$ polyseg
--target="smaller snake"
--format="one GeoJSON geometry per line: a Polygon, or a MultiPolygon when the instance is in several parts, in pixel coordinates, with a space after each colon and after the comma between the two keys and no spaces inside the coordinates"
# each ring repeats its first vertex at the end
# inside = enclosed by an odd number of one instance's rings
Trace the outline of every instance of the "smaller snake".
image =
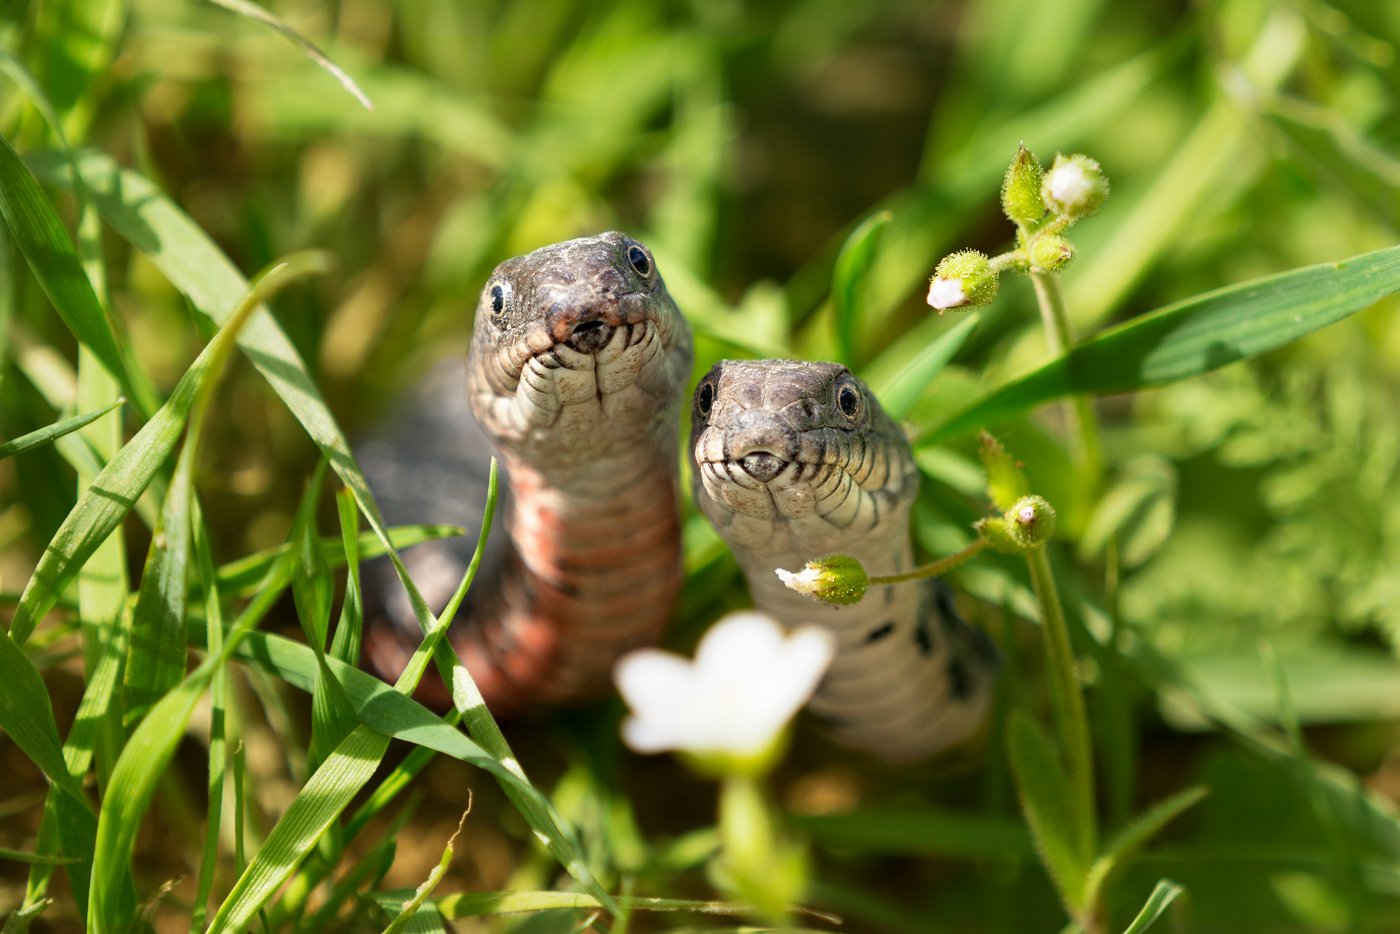
{"type": "Polygon", "coordinates": [[[842,365],[781,360],[746,361],[722,360],[696,385],[692,415],[695,502],[735,553],[758,607],[790,627],[813,621],[827,626],[838,636],[838,653],[810,706],[828,721],[835,739],[892,761],[917,761],[962,741],[977,731],[987,714],[1001,663],[991,640],[956,616],[948,589],[935,581],[871,587],[860,604],[830,607],[786,588],[774,570],[798,570],[808,561],[836,553],[853,555],[875,576],[904,572],[915,567],[909,524],[920,476],[904,433],[884,412],[868,388],[842,365]]]}
{"type": "MultiPolygon", "coordinates": [[[[621,233],[611,232],[548,246],[499,264],[481,291],[466,368],[466,392],[473,418],[502,458],[510,502],[506,517],[511,546],[498,575],[471,600],[467,619],[454,624],[449,637],[494,714],[508,715],[605,694],[615,660],[627,650],[658,641],[681,587],[677,441],[680,403],[691,369],[690,333],[645,245],[621,233]]],[[[431,428],[463,443],[443,452],[439,438],[424,437],[413,414],[397,437],[368,450],[367,467],[389,519],[422,522],[424,506],[422,485],[436,473],[466,472],[484,444],[458,406],[436,406],[461,418],[452,425],[444,415],[431,428]]],[[[373,662],[383,672],[400,670],[420,635],[396,586],[382,587],[379,605],[395,626],[371,628],[373,662]]],[[[465,553],[422,545],[410,553],[409,570],[434,582],[423,592],[441,607],[465,565],[465,553]]],[[[472,519],[457,494],[454,515],[444,516],[440,505],[432,519],[472,519]]],[[[424,699],[441,704],[447,699],[430,691],[424,699]]]]}

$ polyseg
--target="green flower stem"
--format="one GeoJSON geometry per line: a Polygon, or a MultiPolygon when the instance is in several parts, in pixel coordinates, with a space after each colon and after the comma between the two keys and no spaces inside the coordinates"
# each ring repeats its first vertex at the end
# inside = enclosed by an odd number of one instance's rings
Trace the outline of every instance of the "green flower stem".
{"type": "Polygon", "coordinates": [[[1087,715],[1075,672],[1074,659],[1066,622],[1045,546],[1028,549],[1026,555],[1034,591],[1041,607],[1053,710],[1067,760],[1079,839],[1085,858],[1091,858],[1097,849],[1094,779],[1087,715]]]}
{"type": "MultiPolygon", "coordinates": [[[[1052,273],[1031,271],[1029,275],[1034,287],[1050,349],[1054,357],[1061,357],[1076,345],[1076,338],[1067,313],[1057,277],[1052,273]]],[[[1070,414],[1074,433],[1079,439],[1079,460],[1091,480],[1096,483],[1102,469],[1102,465],[1097,420],[1090,401],[1081,395],[1071,399],[1070,414]]]]}
{"type": "Polygon", "coordinates": [[[869,585],[900,583],[925,578],[938,577],[963,563],[990,545],[989,541],[984,538],[978,538],[968,546],[951,555],[904,573],[889,575],[871,575],[868,580],[869,585]]]}
{"type": "Polygon", "coordinates": [[[781,881],[781,846],[776,834],[776,826],[759,777],[735,771],[721,779],[718,828],[721,844],[720,877],[736,896],[752,905],[763,917],[774,922],[783,922],[793,895],[781,881]]]}

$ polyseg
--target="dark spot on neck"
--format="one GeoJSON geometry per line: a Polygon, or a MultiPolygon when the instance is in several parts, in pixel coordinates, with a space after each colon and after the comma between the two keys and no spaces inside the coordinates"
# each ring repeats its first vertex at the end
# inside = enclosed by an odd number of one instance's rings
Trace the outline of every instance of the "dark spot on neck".
{"type": "Polygon", "coordinates": [[[869,644],[877,642],[894,633],[895,625],[893,621],[888,621],[868,631],[864,639],[864,644],[869,644]]]}

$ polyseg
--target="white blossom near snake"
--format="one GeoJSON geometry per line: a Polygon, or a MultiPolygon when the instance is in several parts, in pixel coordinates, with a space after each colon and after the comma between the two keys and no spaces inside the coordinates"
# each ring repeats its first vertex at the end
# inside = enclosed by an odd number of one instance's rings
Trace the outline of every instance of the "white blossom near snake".
{"type": "MultiPolygon", "coordinates": [[[[692,367],[690,333],[645,245],[619,232],[551,245],[501,263],[485,284],[478,303],[464,386],[449,379],[436,393],[465,394],[475,421],[502,458],[507,478],[509,549],[500,560],[494,587],[470,605],[467,620],[454,624],[450,637],[493,713],[508,714],[602,694],[609,690],[612,667],[622,653],[659,640],[681,586],[678,478],[679,405],[692,367]]],[[[365,470],[393,521],[471,520],[470,493],[443,483],[455,505],[450,515],[424,510],[443,503],[430,492],[433,466],[462,475],[487,455],[450,394],[429,423],[412,416],[391,438],[362,452],[365,470]]],[[[421,636],[406,603],[384,584],[378,604],[393,626],[370,626],[369,648],[377,668],[396,672],[421,636]]],[[[408,565],[430,602],[444,602],[469,557],[457,546],[434,542],[409,552],[408,565]]]]}
{"type": "Polygon", "coordinates": [[[697,505],[733,550],[748,580],[757,608],[791,627],[818,622],[836,632],[838,653],[809,707],[827,720],[835,740],[895,762],[923,759],[966,739],[977,731],[988,713],[1000,664],[992,641],[957,616],[948,590],[937,581],[871,586],[864,599],[853,606],[831,607],[788,589],[775,573],[836,552],[856,557],[872,575],[900,574],[916,566],[908,524],[920,477],[905,436],[862,382],[841,365],[781,360],[725,361],[718,363],[698,384],[693,398],[691,447],[695,463],[693,491],[697,505]]]}

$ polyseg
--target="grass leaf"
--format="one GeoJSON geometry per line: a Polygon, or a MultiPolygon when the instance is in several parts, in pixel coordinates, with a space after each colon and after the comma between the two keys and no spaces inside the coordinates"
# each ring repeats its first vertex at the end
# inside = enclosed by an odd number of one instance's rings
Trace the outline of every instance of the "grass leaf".
{"type": "Polygon", "coordinates": [[[72,242],[37,180],[4,137],[0,135],[0,213],[9,227],[11,235],[51,303],[75,337],[93,352],[107,371],[132,393],[139,392],[140,385],[129,377],[113,329],[95,294],[72,242]]]}
{"type": "Polygon", "coordinates": [[[1122,393],[1187,378],[1268,352],[1355,313],[1400,290],[1400,247],[1390,247],[1343,261],[1300,268],[1279,275],[1205,293],[1132,320],[1081,343],[1070,352],[1022,378],[996,390],[924,436],[922,444],[954,437],[1002,421],[1041,403],[1068,395],[1122,393]]]}
{"type": "Polygon", "coordinates": [[[1092,854],[1086,851],[1075,830],[1075,806],[1066,772],[1050,739],[1035,721],[1022,711],[1015,711],[1010,718],[1007,731],[1008,749],[1020,799],[1043,862],[1071,914],[1076,915],[1084,905],[1084,887],[1092,854]]]}
{"type": "Polygon", "coordinates": [[[1123,934],[1141,934],[1162,918],[1169,907],[1183,891],[1182,887],[1169,879],[1161,879],[1156,884],[1147,901],[1132,922],[1124,930],[1123,934]]]}
{"type": "Polygon", "coordinates": [[[219,667],[225,663],[241,637],[245,637],[273,605],[291,580],[291,559],[284,559],[269,575],[264,586],[236,620],[220,655],[209,657],[174,690],[163,696],[136,728],[121,754],[104,797],[98,822],[88,914],[90,931],[124,930],[131,919],[129,912],[119,911],[121,887],[126,880],[136,835],[157,783],[183,737],[191,713],[219,667]]]}
{"type": "Polygon", "coordinates": [[[958,353],[970,338],[982,319],[978,313],[964,315],[956,324],[922,346],[920,350],[896,371],[883,378],[872,377],[872,388],[885,411],[897,421],[908,415],[926,388],[958,353]]]}
{"type": "Polygon", "coordinates": [[[289,40],[317,65],[336,79],[346,91],[350,94],[367,110],[375,110],[372,101],[352,78],[310,41],[273,14],[249,0],[208,0],[214,4],[244,16],[269,27],[289,40]]]}
{"type": "Polygon", "coordinates": [[[1086,904],[1093,905],[1105,890],[1108,882],[1126,863],[1170,822],[1204,798],[1209,791],[1203,786],[1194,786],[1176,793],[1154,805],[1114,836],[1090,869],[1085,886],[1086,904]]]}
{"type": "MultiPolygon", "coordinates": [[[[294,546],[287,542],[226,563],[218,567],[216,579],[221,590],[232,596],[248,596],[267,571],[282,555],[294,546]]],[[[465,530],[459,526],[436,524],[415,524],[389,527],[386,531],[393,548],[401,550],[420,543],[464,534],[465,530]]],[[[387,549],[373,532],[360,533],[356,540],[356,549],[361,561],[383,556],[387,549]]],[[[340,541],[333,537],[322,537],[319,542],[331,570],[337,570],[345,565],[345,555],[335,547],[340,541]]]]}
{"type": "Polygon", "coordinates": [[[892,216],[889,210],[881,210],[864,219],[848,236],[837,256],[833,269],[832,294],[839,359],[851,367],[857,365],[856,352],[856,335],[861,308],[862,288],[873,261],[880,237],[892,216]]]}
{"type": "Polygon", "coordinates": [[[98,410],[58,421],[53,424],[29,433],[0,445],[0,460],[41,446],[88,425],[125,403],[123,398],[118,400],[98,410]]]}

